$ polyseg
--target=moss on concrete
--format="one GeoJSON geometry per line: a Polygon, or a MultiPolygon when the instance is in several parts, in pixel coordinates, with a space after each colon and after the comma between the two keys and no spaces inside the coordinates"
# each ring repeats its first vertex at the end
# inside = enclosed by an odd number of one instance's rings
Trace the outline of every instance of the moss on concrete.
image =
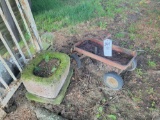
{"type": "Polygon", "coordinates": [[[24,81],[32,81],[37,82],[44,85],[44,84],[48,85],[53,83],[60,79],[61,75],[62,74],[64,73],[67,67],[70,62],[70,57],[67,55],[63,53],[54,52],[48,51],[44,51],[42,52],[35,57],[37,58],[35,58],[31,61],[30,62],[26,67],[23,72],[22,75],[21,79],[24,81]],[[60,62],[59,66],[53,75],[47,78],[39,77],[40,76],[35,76],[33,73],[33,71],[35,67],[36,66],[43,60],[46,55],[48,55],[50,59],[51,59],[55,58],[60,60],[60,62]]]}
{"type": "Polygon", "coordinates": [[[57,105],[61,103],[64,97],[70,82],[71,76],[72,78],[73,70],[70,70],[70,71],[64,84],[59,94],[56,98],[52,99],[50,99],[42,97],[32,94],[28,92],[26,94],[27,99],[33,101],[44,103],[48,103],[52,104],[57,105]]]}

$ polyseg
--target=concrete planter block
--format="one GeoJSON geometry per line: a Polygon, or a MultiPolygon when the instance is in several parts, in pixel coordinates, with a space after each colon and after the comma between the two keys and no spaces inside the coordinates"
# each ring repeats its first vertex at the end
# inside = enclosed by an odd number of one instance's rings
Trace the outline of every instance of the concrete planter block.
{"type": "Polygon", "coordinates": [[[69,74],[68,75],[66,80],[65,81],[65,82],[58,95],[56,98],[51,98],[53,99],[49,98],[46,98],[35,95],[28,92],[26,94],[27,99],[29,100],[38,102],[43,103],[49,103],[54,105],[58,105],[62,103],[60,102],[62,102],[68,87],[72,76],[73,74],[73,70],[70,70],[69,74]]]}
{"type": "Polygon", "coordinates": [[[45,51],[47,52],[43,52],[37,55],[37,57],[30,62],[24,70],[22,76],[22,80],[24,85],[29,93],[37,95],[42,97],[49,98],[55,98],[57,96],[65,81],[69,72],[70,66],[70,60],[69,56],[63,53],[57,53],[59,52],[52,53],[54,52],[45,51]],[[46,78],[44,77],[35,76],[33,73],[33,71],[36,65],[37,65],[44,59],[44,55],[48,55],[52,60],[54,58],[59,59],[60,63],[58,67],[55,72],[54,72],[52,76],[46,78]]]}
{"type": "Polygon", "coordinates": [[[68,120],[64,118],[63,118],[60,116],[59,116],[56,114],[44,108],[37,108],[34,110],[36,114],[38,120],[68,120]]]}

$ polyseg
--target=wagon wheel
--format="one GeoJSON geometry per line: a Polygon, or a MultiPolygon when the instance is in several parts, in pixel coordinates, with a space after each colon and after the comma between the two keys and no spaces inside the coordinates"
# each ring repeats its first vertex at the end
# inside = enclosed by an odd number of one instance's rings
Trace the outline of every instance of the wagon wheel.
{"type": "Polygon", "coordinates": [[[110,73],[106,73],[104,76],[104,81],[105,85],[114,90],[118,90],[122,89],[122,88],[124,84],[123,79],[115,72],[108,72],[110,73]]]}
{"type": "Polygon", "coordinates": [[[137,61],[138,60],[134,59],[131,64],[131,68],[130,66],[127,71],[132,71],[136,69],[137,65],[137,61]]]}
{"type": "Polygon", "coordinates": [[[77,68],[81,68],[82,64],[81,65],[81,61],[77,54],[74,53],[70,55],[71,59],[72,57],[74,61],[75,59],[77,66],[77,68]]]}

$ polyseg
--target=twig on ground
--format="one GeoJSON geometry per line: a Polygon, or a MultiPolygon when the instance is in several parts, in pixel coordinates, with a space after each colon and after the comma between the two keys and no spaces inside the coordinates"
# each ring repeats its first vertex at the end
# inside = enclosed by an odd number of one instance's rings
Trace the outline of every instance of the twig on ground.
{"type": "Polygon", "coordinates": [[[160,74],[160,70],[148,70],[147,73],[152,74],[160,74]]]}

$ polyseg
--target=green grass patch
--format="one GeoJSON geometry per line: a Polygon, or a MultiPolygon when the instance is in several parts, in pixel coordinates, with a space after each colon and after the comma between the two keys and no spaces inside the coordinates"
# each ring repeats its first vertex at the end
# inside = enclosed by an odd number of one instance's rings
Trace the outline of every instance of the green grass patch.
{"type": "MultiPolygon", "coordinates": [[[[128,15],[123,11],[126,11],[128,6],[129,6],[133,3],[131,0],[127,2],[129,5],[124,7],[123,4],[125,5],[126,1],[124,0],[78,0],[64,0],[66,1],[58,0],[32,0],[32,10],[39,30],[40,29],[45,31],[49,31],[49,32],[61,29],[61,28],[70,26],[74,25],[78,23],[84,22],[90,20],[94,18],[104,17],[105,16],[109,18],[114,18],[117,14],[122,15],[128,15]]],[[[100,27],[104,28],[107,26],[106,23],[100,22],[100,27]]]]}
{"type": "Polygon", "coordinates": [[[79,0],[75,2],[76,1],[70,0],[65,1],[59,0],[33,0],[32,3],[33,4],[32,8],[38,28],[41,29],[43,29],[45,31],[51,31],[61,29],[62,27],[66,27],[70,25],[74,25],[77,23],[78,23],[89,20],[96,17],[105,16],[105,11],[101,5],[100,2],[102,0],[92,0],[88,1],[82,0],[81,1],[79,0]]]}
{"type": "Polygon", "coordinates": [[[130,35],[129,33],[129,36],[130,40],[134,41],[136,37],[136,35],[131,33],[130,35]]]}
{"type": "Polygon", "coordinates": [[[157,64],[156,63],[156,62],[149,60],[148,61],[148,66],[152,68],[155,68],[157,64]]]}
{"type": "Polygon", "coordinates": [[[106,8],[106,16],[113,18],[114,18],[116,14],[119,14],[124,12],[125,8],[118,6],[123,2],[125,1],[123,0],[113,0],[115,1],[111,0],[104,0],[106,1],[105,4],[107,5],[106,8]]]}
{"type": "Polygon", "coordinates": [[[125,36],[125,34],[120,32],[118,33],[116,33],[115,36],[117,39],[120,38],[124,38],[125,36]]]}
{"type": "Polygon", "coordinates": [[[106,29],[107,27],[107,23],[105,22],[100,21],[99,23],[98,21],[98,26],[102,29],[106,29]]]}
{"type": "Polygon", "coordinates": [[[135,24],[131,24],[128,29],[129,32],[133,34],[134,32],[135,34],[137,30],[135,24]]]}
{"type": "Polygon", "coordinates": [[[136,75],[140,77],[144,74],[143,73],[142,69],[138,69],[138,68],[134,71],[136,71],[136,75]]]}

